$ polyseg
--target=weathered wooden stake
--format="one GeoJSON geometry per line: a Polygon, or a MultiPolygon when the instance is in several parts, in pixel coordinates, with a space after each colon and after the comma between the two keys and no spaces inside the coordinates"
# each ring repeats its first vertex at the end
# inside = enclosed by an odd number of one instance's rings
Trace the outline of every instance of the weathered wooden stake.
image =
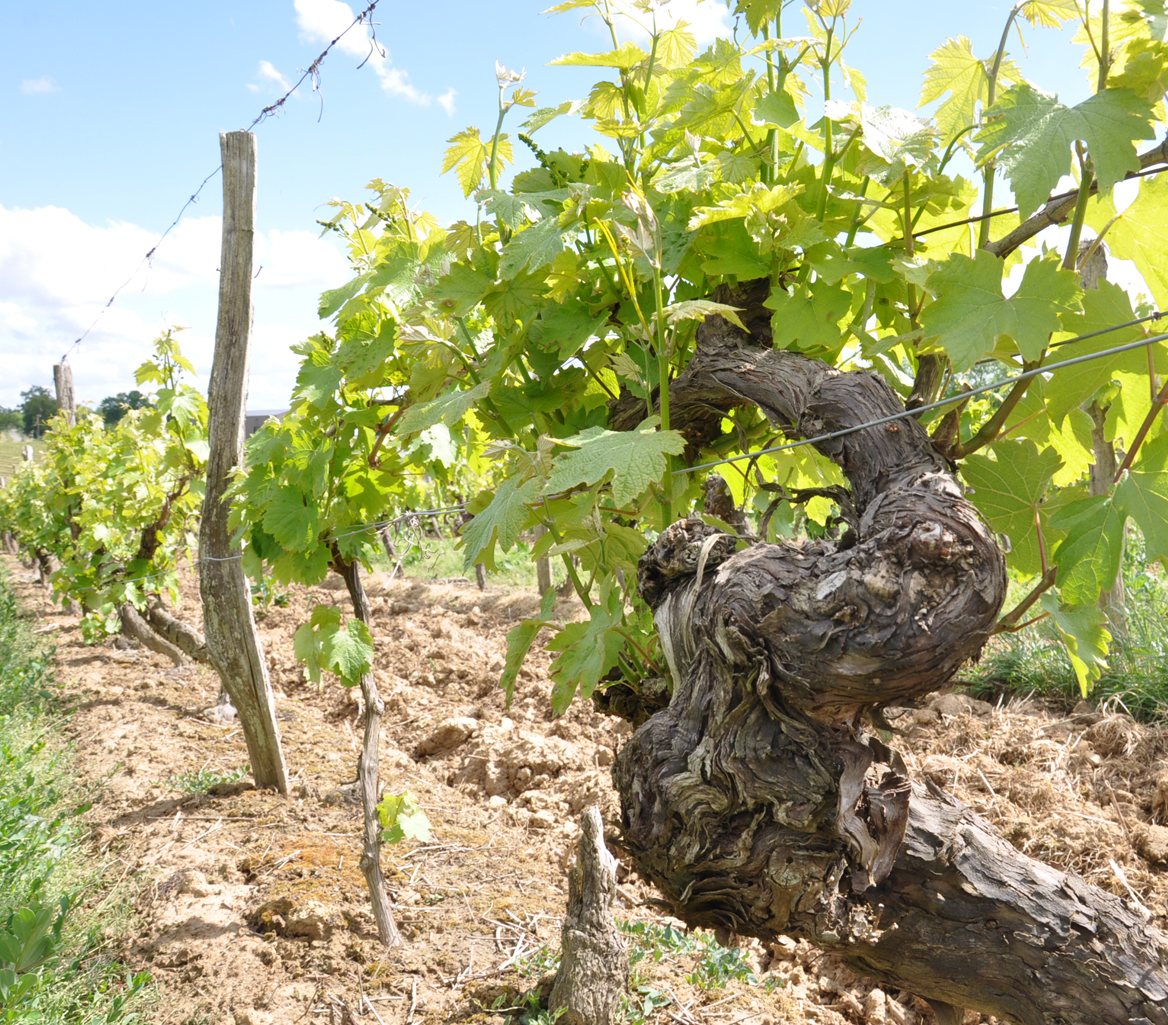
{"type": "Polygon", "coordinates": [[[72,368],[67,362],[63,361],[53,366],[54,381],[59,411],[66,413],[69,425],[73,425],[76,421],[76,403],[72,375],[72,368]]]}
{"type": "Polygon", "coordinates": [[[605,845],[602,821],[598,809],[593,805],[584,815],[576,860],[569,872],[569,901],[562,931],[562,956],[549,999],[550,1010],[563,1012],[560,1020],[566,1025],[609,1025],[620,1020],[622,998],[627,991],[629,974],[627,944],[617,928],[612,909],[616,888],[616,861],[605,845]]]}
{"type": "Polygon", "coordinates": [[[210,450],[199,540],[201,594],[207,645],[222,683],[239,715],[256,784],[288,792],[288,776],[275,719],[275,706],[263,652],[256,630],[250,591],[242,566],[239,545],[232,545],[227,524],[230,504],[224,497],[233,472],[242,462],[251,318],[252,256],[256,201],[256,140],[249,132],[220,134],[224,187],[224,201],[219,304],[215,351],[208,393],[210,450]]]}
{"type": "MultiPolygon", "coordinates": [[[[552,586],[552,574],[550,560],[546,557],[536,558],[537,588],[541,598],[552,586]]],[[[533,527],[533,534],[537,540],[547,532],[547,528],[540,524],[533,527]]]]}

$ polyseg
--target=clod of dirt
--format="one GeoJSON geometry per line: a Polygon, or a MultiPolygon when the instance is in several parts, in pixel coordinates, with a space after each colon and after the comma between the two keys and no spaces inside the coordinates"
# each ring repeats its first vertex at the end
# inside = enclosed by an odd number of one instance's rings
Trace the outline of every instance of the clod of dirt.
{"type": "Polygon", "coordinates": [[[986,702],[958,693],[947,693],[936,697],[927,706],[943,716],[973,715],[980,717],[987,717],[992,713],[993,707],[986,702]]]}
{"type": "Polygon", "coordinates": [[[205,898],[213,892],[202,872],[194,869],[187,869],[175,873],[159,887],[159,895],[186,895],[196,898],[205,898]]]}
{"type": "Polygon", "coordinates": [[[1153,821],[1160,825],[1168,825],[1168,774],[1156,779],[1154,792],[1151,801],[1151,816],[1153,821]]]}
{"type": "Polygon", "coordinates": [[[1132,842],[1136,851],[1149,862],[1157,865],[1168,863],[1168,829],[1162,826],[1141,824],[1132,831],[1132,842]]]}
{"type": "Polygon", "coordinates": [[[442,756],[449,753],[467,741],[478,731],[480,724],[477,719],[461,716],[445,720],[429,732],[416,746],[415,753],[417,757],[434,756],[442,756]]]}
{"type": "Polygon", "coordinates": [[[525,730],[515,730],[506,720],[504,725],[486,728],[479,743],[463,757],[460,765],[448,781],[455,786],[476,789],[485,796],[501,795],[512,799],[528,790],[542,789],[566,771],[584,769],[589,767],[577,746],[560,738],[546,736],[525,730]]]}
{"type": "Polygon", "coordinates": [[[330,939],[336,931],[345,929],[346,925],[342,912],[317,900],[308,899],[298,902],[290,897],[284,896],[264,903],[249,914],[248,922],[259,931],[289,938],[300,938],[312,941],[324,941],[330,939]]]}

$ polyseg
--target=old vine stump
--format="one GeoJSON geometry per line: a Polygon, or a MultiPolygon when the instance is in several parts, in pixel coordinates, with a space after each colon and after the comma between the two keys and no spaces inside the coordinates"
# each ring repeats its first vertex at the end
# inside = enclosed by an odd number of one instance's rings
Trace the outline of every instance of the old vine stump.
{"type": "Polygon", "coordinates": [[[566,1025],[611,1025],[621,1020],[622,999],[627,991],[629,972],[627,946],[616,925],[612,910],[616,887],[616,861],[605,845],[600,811],[593,805],[584,815],[577,857],[569,873],[569,897],[567,913],[562,929],[562,959],[551,992],[549,1006],[552,1011],[564,1010],[560,1021],[566,1025]]]}
{"type": "MultiPolygon", "coordinates": [[[[994,537],[919,423],[910,418],[840,436],[817,446],[849,479],[839,503],[850,528],[839,541],[749,545],[694,519],[665,530],[641,561],[638,590],[651,607],[674,686],[668,706],[660,710],[630,692],[607,704],[639,725],[613,767],[622,805],[622,841],[642,874],[661,890],[676,916],[693,925],[768,939],[785,933],[839,954],[857,971],[944,1005],[977,1009],[1023,1025],[1168,1025],[1168,938],[1118,898],[1019,853],[967,807],[941,791],[910,782],[900,757],[864,728],[866,716],[934,690],[981,649],[996,624],[1006,589],[1004,562],[994,537]]],[[[880,378],[772,349],[764,281],[714,297],[742,309],[748,333],[712,316],[698,329],[695,355],[669,389],[673,423],[696,449],[719,432],[721,412],[751,403],[788,434],[809,437],[851,428],[904,410],[899,398],[880,378]]],[[[609,413],[614,428],[642,418],[644,406],[617,400],[609,413]]]]}

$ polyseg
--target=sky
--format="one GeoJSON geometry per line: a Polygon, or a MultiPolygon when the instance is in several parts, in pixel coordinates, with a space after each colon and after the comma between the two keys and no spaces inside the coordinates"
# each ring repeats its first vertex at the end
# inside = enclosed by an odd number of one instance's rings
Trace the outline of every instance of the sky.
{"type": "MultiPolygon", "coordinates": [[[[221,228],[221,177],[213,177],[148,262],[143,259],[219,161],[218,133],[245,128],[265,106],[279,98],[362,8],[336,0],[205,0],[197,4],[56,2],[7,6],[0,78],[0,406],[19,406],[21,392],[36,384],[52,388],[52,366],[68,351],[79,402],[92,404],[135,387],[133,373],[162,329],[183,326],[181,340],[205,387],[213,354],[221,228]]],[[[343,249],[319,232],[334,197],[360,201],[366,183],[375,176],[411,190],[411,202],[448,222],[475,214],[452,175],[439,174],[448,138],[469,125],[490,134],[496,117],[495,62],[523,71],[541,106],[584,96],[602,69],[547,66],[566,51],[609,48],[605,26],[577,11],[551,16],[531,0],[449,0],[419,4],[381,0],[374,16],[377,48],[364,25],[346,35],[292,99],[258,127],[258,214],[249,410],[285,408],[298,363],[289,346],[324,328],[315,315],[320,291],[342,284],[350,275],[343,249]]],[[[1011,5],[996,2],[945,7],[934,0],[854,0],[848,22],[862,22],[844,58],[867,77],[870,104],[915,109],[929,54],[951,36],[968,35],[979,57],[993,54],[1011,5]]],[[[1009,47],[1028,79],[1070,104],[1091,91],[1069,31],[1026,29],[1024,53],[1015,34],[1009,47]]],[[[722,0],[671,0],[657,17],[686,20],[702,46],[734,27],[722,0]]],[[[536,137],[545,149],[594,141],[581,122],[560,118],[536,137]]],[[[786,33],[805,34],[800,4],[787,12],[786,33]]]]}

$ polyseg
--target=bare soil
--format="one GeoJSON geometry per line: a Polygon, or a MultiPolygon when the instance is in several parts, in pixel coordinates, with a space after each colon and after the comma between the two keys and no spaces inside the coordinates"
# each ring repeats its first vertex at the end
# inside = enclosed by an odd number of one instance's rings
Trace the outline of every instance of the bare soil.
{"type": "MultiPolygon", "coordinates": [[[[551,968],[567,896],[566,874],[584,808],[597,803],[607,823],[617,818],[609,767],[629,728],[580,701],[559,719],[549,712],[548,654],[536,646],[509,710],[498,687],[508,629],[538,605],[533,589],[476,588],[467,582],[369,581],[378,651],[375,671],[387,707],[381,752],[383,790],[415,793],[435,828],[431,842],[384,848],[383,865],[406,947],[386,953],[378,944],[360,869],[360,812],[352,790],[361,726],[359,694],[332,683],[317,691],[293,659],[291,639],[313,602],[348,604],[338,578],[325,587],[292,590],[288,608],[270,608],[259,625],[276,694],[293,792],[287,799],[240,782],[189,795],[175,789],[180,775],[237,770],[247,758],[237,723],[219,724],[205,713],[217,701],[218,677],[203,667],[177,667],[148,651],[83,644],[75,618],[63,615],[29,573],[7,559],[10,577],[37,631],[53,642],[81,780],[104,782],[89,816],[91,852],[109,887],[129,895],[136,913],[121,956],[135,969],[150,969],[157,994],[148,1019],[166,1025],[268,1025],[302,1022],[420,1025],[503,1022],[528,1010],[523,998],[551,968]]],[[[1168,727],[1146,727],[1114,709],[1062,711],[1024,700],[992,706],[947,692],[914,709],[888,711],[909,768],[972,805],[1019,848],[1140,905],[1163,928],[1168,926],[1168,727]]],[[[803,943],[744,943],[742,954],[759,981],[690,982],[700,955],[655,950],[635,965],[630,1025],[776,1025],[792,1023],[929,1025],[935,1019],[925,1003],[905,992],[884,992],[803,943]]],[[[617,914],[627,920],[679,927],[635,873],[624,873],[617,914]]],[[[191,585],[180,613],[198,623],[197,589],[191,585]]],[[[990,1021],[968,1011],[965,1023],[990,1021]]],[[[561,616],[580,614],[566,601],[561,616]]]]}

